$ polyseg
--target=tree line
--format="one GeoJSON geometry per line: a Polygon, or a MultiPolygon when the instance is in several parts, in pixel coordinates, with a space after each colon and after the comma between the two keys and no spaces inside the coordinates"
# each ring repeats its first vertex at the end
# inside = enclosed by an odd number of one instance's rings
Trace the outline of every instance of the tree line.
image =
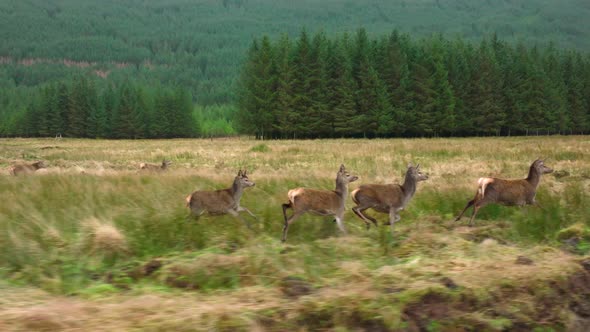
{"type": "Polygon", "coordinates": [[[530,45],[555,40],[559,46],[590,50],[590,25],[586,23],[590,8],[581,0],[508,0],[500,1],[478,0],[416,1],[394,0],[314,1],[311,7],[309,1],[239,0],[188,1],[184,0],[151,1],[135,0],[98,2],[94,0],[62,1],[30,1],[6,0],[0,2],[0,87],[9,86],[20,89],[71,78],[80,72],[98,73],[112,78],[130,77],[144,84],[155,81],[171,85],[177,84],[189,89],[195,101],[202,105],[225,104],[235,101],[234,89],[228,89],[234,82],[252,37],[265,33],[278,37],[283,32],[296,39],[302,26],[325,29],[328,34],[354,30],[360,26],[375,34],[389,33],[394,26],[415,36],[427,36],[436,32],[461,36],[467,40],[478,41],[484,36],[497,32],[501,39],[512,42],[524,40],[530,45]],[[85,67],[75,67],[73,61],[85,67]]]}
{"type": "Polygon", "coordinates": [[[500,40],[494,35],[476,43],[467,42],[459,38],[450,40],[438,35],[423,39],[413,39],[408,35],[395,31],[386,36],[371,39],[365,29],[360,29],[353,35],[344,34],[330,39],[322,32],[310,35],[304,29],[294,41],[285,35],[273,41],[267,36],[252,41],[239,81],[237,118],[240,132],[267,138],[382,137],[562,134],[582,134],[590,132],[590,56],[573,50],[558,50],[552,43],[545,47],[514,45],[500,40]]]}
{"type": "Polygon", "coordinates": [[[199,134],[198,124],[192,114],[193,110],[192,98],[187,89],[136,85],[128,81],[117,85],[102,82],[83,76],[78,76],[71,80],[49,84],[30,93],[28,105],[20,110],[4,117],[0,123],[0,135],[5,136],[38,137],[52,137],[60,135],[64,137],[95,138],[156,138],[193,137],[199,134]]]}

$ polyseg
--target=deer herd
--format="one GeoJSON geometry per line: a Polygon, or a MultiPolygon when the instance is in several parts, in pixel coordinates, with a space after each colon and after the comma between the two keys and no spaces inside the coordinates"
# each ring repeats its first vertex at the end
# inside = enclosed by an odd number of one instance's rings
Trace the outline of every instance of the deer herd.
{"type": "MultiPolygon", "coordinates": [[[[353,213],[363,221],[368,230],[372,224],[378,226],[377,220],[363,212],[369,209],[388,215],[388,220],[385,224],[390,226],[393,235],[394,223],[400,220],[399,212],[405,208],[416,192],[418,182],[427,180],[428,176],[420,171],[420,166],[408,164],[403,184],[363,184],[351,192],[352,201],[356,204],[352,209],[353,213]]],[[[282,239],[285,243],[289,226],[298,218],[307,212],[322,216],[333,216],[341,232],[346,233],[344,222],[345,203],[348,193],[348,184],[358,180],[358,176],[350,174],[342,164],[336,175],[336,185],[334,190],[315,189],[302,187],[289,190],[287,194],[288,202],[282,205],[284,220],[282,239]],[[287,209],[292,209],[292,214],[287,216],[287,209]]],[[[488,204],[493,203],[509,206],[540,205],[535,201],[536,191],[542,175],[554,171],[544,164],[544,160],[538,159],[531,164],[527,178],[520,179],[479,178],[475,197],[470,200],[454,221],[459,221],[469,207],[474,207],[468,226],[473,226],[473,221],[480,208],[488,204]]],[[[196,218],[206,212],[212,215],[229,214],[241,220],[251,230],[250,224],[238,214],[244,211],[257,220],[256,216],[248,209],[239,204],[245,188],[256,186],[248,177],[246,170],[239,170],[230,188],[212,191],[195,191],[186,197],[186,206],[196,218]]],[[[47,167],[42,160],[31,164],[19,164],[10,168],[10,173],[14,176],[33,173],[39,169],[47,167]]],[[[172,164],[167,160],[163,160],[161,165],[142,163],[138,166],[140,171],[163,172],[172,164]]]]}

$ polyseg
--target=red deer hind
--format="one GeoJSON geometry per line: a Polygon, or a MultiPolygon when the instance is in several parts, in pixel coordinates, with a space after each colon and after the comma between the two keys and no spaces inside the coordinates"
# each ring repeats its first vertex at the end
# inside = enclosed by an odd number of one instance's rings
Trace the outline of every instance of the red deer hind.
{"type": "Polygon", "coordinates": [[[377,220],[370,216],[363,213],[366,210],[370,208],[378,212],[389,214],[389,223],[391,227],[391,231],[393,234],[394,227],[394,223],[400,220],[399,211],[403,210],[414,195],[416,191],[418,182],[427,180],[428,176],[420,171],[419,166],[414,167],[409,163],[403,185],[395,184],[372,184],[362,185],[351,193],[352,198],[356,206],[352,208],[353,212],[364,221],[367,229],[370,229],[370,221],[377,227],[377,220]]]}
{"type": "Polygon", "coordinates": [[[244,207],[240,206],[240,202],[244,189],[256,185],[248,177],[246,171],[239,170],[238,174],[234,179],[232,186],[230,188],[211,191],[196,191],[186,197],[186,204],[197,218],[205,212],[213,215],[230,214],[245,223],[248,228],[251,228],[249,223],[238,214],[244,210],[256,219],[256,217],[251,211],[244,207]]]}
{"type": "Polygon", "coordinates": [[[161,164],[162,165],[157,165],[146,163],[140,163],[139,167],[141,171],[150,171],[159,172],[166,171],[168,168],[172,163],[171,161],[164,159],[161,164]]]}
{"type": "Polygon", "coordinates": [[[478,179],[478,187],[474,198],[468,202],[466,206],[455,220],[456,221],[460,220],[468,208],[473,206],[473,212],[469,222],[470,227],[479,209],[487,204],[494,203],[510,206],[539,205],[535,200],[536,191],[542,175],[553,172],[553,170],[545,165],[544,160],[538,159],[531,164],[527,178],[523,179],[515,179],[509,180],[497,178],[482,178],[478,179]]]}
{"type": "Polygon", "coordinates": [[[11,174],[15,176],[23,174],[29,174],[33,173],[39,169],[46,168],[44,161],[37,161],[37,162],[30,164],[18,164],[11,167],[9,171],[10,173],[11,174]]]}
{"type": "Polygon", "coordinates": [[[339,229],[344,233],[346,233],[343,222],[343,217],[345,209],[345,201],[348,194],[348,184],[357,180],[357,176],[349,174],[345,169],[344,165],[341,165],[336,177],[336,187],[334,191],[303,188],[297,188],[288,191],[288,195],[289,203],[282,204],[284,219],[284,223],[282,241],[286,241],[289,225],[293,223],[298,217],[307,212],[311,212],[315,214],[325,216],[334,215],[339,229]],[[286,212],[289,208],[293,209],[293,214],[288,218],[286,212]]]}

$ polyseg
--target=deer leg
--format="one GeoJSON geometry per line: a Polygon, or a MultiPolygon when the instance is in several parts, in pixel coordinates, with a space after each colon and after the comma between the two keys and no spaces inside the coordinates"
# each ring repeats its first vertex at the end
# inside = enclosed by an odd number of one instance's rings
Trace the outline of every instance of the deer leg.
{"type": "Polygon", "coordinates": [[[258,218],[248,209],[244,207],[242,207],[240,206],[237,211],[239,212],[244,211],[246,212],[250,215],[255,219],[258,220],[258,218]]]}
{"type": "MultiPolygon", "coordinates": [[[[291,217],[287,219],[285,213],[285,221],[283,229],[282,242],[285,242],[286,240],[288,229],[289,225],[294,222],[294,220],[298,218],[299,216],[303,214],[303,212],[294,212],[294,213],[291,217]]],[[[283,204],[283,208],[285,212],[285,205],[287,205],[288,204],[283,204]]]]}
{"type": "Polygon", "coordinates": [[[204,210],[196,207],[190,206],[189,218],[191,216],[198,220],[200,216],[204,213],[204,210]]]}
{"type": "Polygon", "coordinates": [[[240,216],[237,210],[229,210],[228,213],[240,220],[248,227],[248,229],[252,230],[252,228],[248,222],[240,216]]]}
{"type": "Polygon", "coordinates": [[[370,229],[370,222],[373,222],[374,226],[378,226],[377,222],[373,217],[364,215],[362,212],[369,208],[361,208],[360,206],[356,206],[352,208],[352,211],[365,223],[367,231],[368,230],[370,229]]]}
{"type": "Polygon", "coordinates": [[[536,201],[533,201],[532,205],[540,209],[545,212],[546,210],[539,202],[535,200],[536,201]]]}
{"type": "MultiPolygon", "coordinates": [[[[394,222],[396,222],[400,220],[401,219],[400,215],[396,213],[395,219],[394,222]]],[[[388,221],[384,222],[384,225],[391,225],[391,223],[388,219],[388,221]]]]}
{"type": "Polygon", "coordinates": [[[479,202],[474,204],[473,212],[468,225],[469,226],[471,227],[473,224],[473,222],[478,211],[481,207],[482,206],[479,202]]]}
{"type": "Polygon", "coordinates": [[[475,201],[475,198],[468,202],[466,206],[462,211],[456,218],[455,221],[459,221],[462,217],[468,208],[474,205],[475,201]]]}
{"type": "Polygon", "coordinates": [[[335,220],[340,230],[343,234],[347,234],[347,233],[344,227],[343,220],[343,216],[336,216],[335,220]]]}
{"type": "Polygon", "coordinates": [[[394,223],[400,219],[399,215],[397,215],[395,208],[391,207],[389,213],[389,223],[391,230],[392,237],[394,234],[394,223]]]}
{"type": "Polygon", "coordinates": [[[283,216],[284,214],[284,219],[285,225],[287,222],[287,218],[288,220],[286,212],[288,208],[292,208],[292,206],[290,202],[288,203],[282,204],[283,216]]]}

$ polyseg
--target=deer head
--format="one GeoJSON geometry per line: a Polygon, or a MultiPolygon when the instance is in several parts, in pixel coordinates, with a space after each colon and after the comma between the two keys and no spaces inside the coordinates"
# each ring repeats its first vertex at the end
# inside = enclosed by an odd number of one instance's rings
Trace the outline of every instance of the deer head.
{"type": "Polygon", "coordinates": [[[248,176],[247,175],[247,170],[242,171],[240,169],[234,181],[240,184],[241,187],[248,187],[255,186],[255,183],[249,180],[248,176]]]}
{"type": "Polygon", "coordinates": [[[350,172],[346,171],[345,167],[342,163],[337,174],[337,183],[342,183],[347,184],[355,181],[358,180],[358,176],[349,174],[349,173],[350,172]]]}
{"type": "Polygon", "coordinates": [[[549,167],[547,167],[544,163],[544,159],[542,159],[538,158],[538,159],[534,161],[532,166],[539,174],[543,174],[552,173],[553,171],[553,169],[549,167]]]}
{"type": "Polygon", "coordinates": [[[418,164],[414,167],[411,162],[410,164],[409,162],[407,172],[416,182],[423,181],[424,181],[428,179],[428,175],[421,172],[420,169],[420,165],[418,164]]]}
{"type": "Polygon", "coordinates": [[[40,161],[38,161],[32,164],[38,169],[45,168],[46,168],[46,165],[44,161],[42,160],[40,161]]]}

